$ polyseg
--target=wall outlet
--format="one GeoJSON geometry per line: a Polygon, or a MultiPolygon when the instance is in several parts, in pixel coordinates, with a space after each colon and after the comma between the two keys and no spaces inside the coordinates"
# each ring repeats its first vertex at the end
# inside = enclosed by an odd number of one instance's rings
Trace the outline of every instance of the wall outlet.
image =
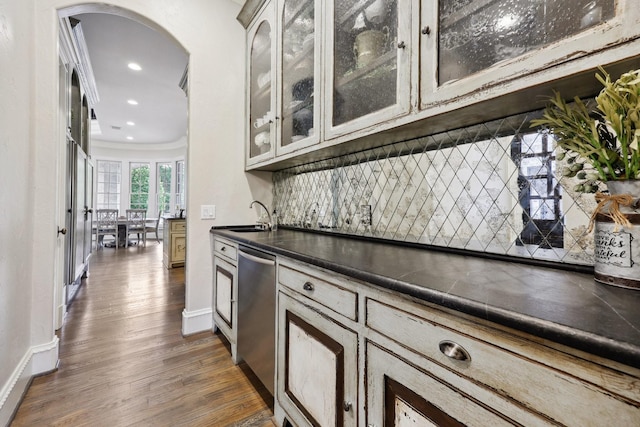
{"type": "Polygon", "coordinates": [[[215,205],[201,205],[201,219],[215,219],[216,215],[216,209],[215,205]]]}

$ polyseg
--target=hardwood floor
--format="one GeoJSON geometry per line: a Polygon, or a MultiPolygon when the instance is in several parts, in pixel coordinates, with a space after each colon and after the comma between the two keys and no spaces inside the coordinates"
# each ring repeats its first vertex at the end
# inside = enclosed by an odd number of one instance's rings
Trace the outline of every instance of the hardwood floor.
{"type": "Polygon", "coordinates": [[[272,426],[272,398],[246,366],[233,366],[227,343],[221,336],[206,332],[187,337],[181,336],[181,314],[184,307],[184,268],[168,270],[162,266],[162,245],[149,240],[146,247],[132,247],[117,250],[106,248],[95,252],[91,261],[90,274],[70,308],[64,326],[59,332],[60,340],[59,369],[51,374],[35,378],[16,414],[12,426],[214,426],[261,427],[272,426]]]}

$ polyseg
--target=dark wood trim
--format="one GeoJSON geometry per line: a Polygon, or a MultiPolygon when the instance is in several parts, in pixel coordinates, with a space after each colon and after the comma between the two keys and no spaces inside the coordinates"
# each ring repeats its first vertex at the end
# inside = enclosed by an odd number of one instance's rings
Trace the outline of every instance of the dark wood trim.
{"type": "Polygon", "coordinates": [[[465,427],[465,425],[452,417],[407,387],[386,375],[384,375],[384,427],[391,427],[395,425],[396,411],[396,400],[402,400],[436,425],[440,427],[465,427]]]}
{"type": "MultiPolygon", "coordinates": [[[[215,309],[216,312],[225,323],[231,328],[233,328],[233,304],[234,303],[230,302],[230,315],[231,319],[227,319],[223,314],[218,311],[217,298],[218,292],[216,290],[216,294],[215,309]]],[[[234,279],[233,274],[216,264],[216,276],[219,271],[223,275],[228,277],[231,282],[231,301],[235,300],[234,299],[233,288],[234,283],[234,279]]],[[[217,276],[216,279],[216,289],[218,288],[217,280],[217,276]]]]}
{"type": "Polygon", "coordinates": [[[600,273],[596,271],[594,274],[594,279],[598,282],[613,286],[632,289],[640,289],[640,280],[636,280],[627,278],[611,276],[600,273]]]}
{"type": "Polygon", "coordinates": [[[336,376],[336,414],[335,427],[344,427],[344,414],[342,410],[344,399],[344,348],[340,343],[307,322],[287,309],[285,316],[286,316],[285,333],[285,393],[289,398],[311,423],[315,427],[321,427],[319,423],[308,412],[304,406],[289,388],[289,356],[290,358],[289,344],[290,332],[289,327],[291,323],[295,324],[326,347],[336,355],[336,364],[335,368],[336,376]]]}

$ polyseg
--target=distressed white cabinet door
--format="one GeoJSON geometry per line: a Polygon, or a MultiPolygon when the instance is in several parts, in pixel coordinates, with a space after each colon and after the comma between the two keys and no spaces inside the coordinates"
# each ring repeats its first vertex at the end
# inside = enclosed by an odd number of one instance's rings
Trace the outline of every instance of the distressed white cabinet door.
{"type": "Polygon", "coordinates": [[[215,278],[216,288],[215,307],[216,311],[222,320],[231,328],[233,328],[232,311],[233,289],[234,275],[229,270],[220,265],[220,260],[216,264],[215,278]]]}
{"type": "MultiPolygon", "coordinates": [[[[447,426],[455,427],[470,426],[511,426],[517,423],[507,421],[507,418],[475,403],[471,397],[433,375],[426,365],[419,369],[372,343],[368,343],[366,364],[367,378],[367,425],[384,427],[447,426]]],[[[424,358],[425,364],[430,363],[424,358]]]]}
{"type": "Polygon", "coordinates": [[[413,14],[418,3],[405,0],[379,0],[371,1],[333,0],[325,3],[327,7],[326,14],[327,21],[325,35],[326,59],[325,118],[326,140],[357,130],[374,126],[388,120],[408,113],[410,109],[411,63],[413,48],[411,31],[413,14]]]}
{"type": "Polygon", "coordinates": [[[246,165],[251,165],[273,158],[276,128],[275,99],[276,101],[275,78],[276,61],[275,48],[274,4],[267,1],[264,7],[248,31],[247,62],[247,95],[248,95],[246,116],[246,165]]]}
{"type": "Polygon", "coordinates": [[[488,99],[591,69],[600,64],[606,64],[637,56],[637,49],[629,49],[623,45],[638,37],[639,30],[637,24],[640,13],[637,0],[565,0],[561,2],[514,2],[509,0],[452,2],[431,0],[422,0],[420,23],[420,109],[432,109],[436,112],[488,99]]]}
{"type": "Polygon", "coordinates": [[[282,155],[319,142],[321,130],[320,121],[320,105],[323,94],[321,90],[321,36],[321,14],[322,2],[318,0],[286,0],[279,3],[277,21],[280,33],[277,76],[279,75],[277,103],[280,118],[277,122],[277,134],[276,155],[282,155]]]}
{"type": "Polygon", "coordinates": [[[214,256],[214,263],[213,304],[213,323],[227,339],[230,344],[233,362],[238,364],[237,347],[237,334],[236,327],[237,313],[235,309],[235,297],[237,294],[237,270],[236,266],[216,256],[214,256]]]}
{"type": "Polygon", "coordinates": [[[278,400],[295,426],[357,426],[357,334],[307,306],[280,292],[278,317],[279,339],[277,380],[278,384],[278,400]]]}

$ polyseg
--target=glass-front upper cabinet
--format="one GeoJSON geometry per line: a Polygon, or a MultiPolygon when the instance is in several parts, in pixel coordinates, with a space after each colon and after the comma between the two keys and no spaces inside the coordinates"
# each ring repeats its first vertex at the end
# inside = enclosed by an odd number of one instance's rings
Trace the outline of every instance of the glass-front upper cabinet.
{"type": "Polygon", "coordinates": [[[280,86],[279,107],[280,115],[277,154],[283,154],[318,142],[321,129],[317,125],[320,120],[320,104],[321,100],[319,86],[321,41],[317,35],[321,20],[317,19],[321,4],[320,0],[287,0],[280,3],[279,15],[281,32],[281,53],[279,57],[280,75],[280,86]]]}
{"type": "Polygon", "coordinates": [[[446,97],[453,93],[469,93],[476,89],[523,77],[538,70],[545,70],[572,59],[578,58],[607,45],[626,38],[625,31],[630,33],[632,25],[624,25],[623,17],[635,12],[627,9],[638,0],[547,0],[525,1],[501,0],[473,0],[443,1],[423,0],[421,23],[423,36],[421,70],[421,108],[439,104],[444,99],[436,93],[443,87],[446,97]]]}
{"type": "Polygon", "coordinates": [[[408,0],[336,0],[328,3],[328,19],[330,23],[327,33],[328,64],[326,113],[325,122],[328,138],[377,124],[388,119],[408,112],[410,107],[410,96],[411,25],[412,2],[408,0]]]}
{"type": "Polygon", "coordinates": [[[249,77],[248,126],[247,151],[247,166],[272,158],[274,154],[274,144],[276,128],[274,79],[275,67],[275,50],[273,44],[273,9],[269,4],[266,9],[262,11],[260,16],[249,30],[248,36],[249,46],[248,51],[249,77]]]}

